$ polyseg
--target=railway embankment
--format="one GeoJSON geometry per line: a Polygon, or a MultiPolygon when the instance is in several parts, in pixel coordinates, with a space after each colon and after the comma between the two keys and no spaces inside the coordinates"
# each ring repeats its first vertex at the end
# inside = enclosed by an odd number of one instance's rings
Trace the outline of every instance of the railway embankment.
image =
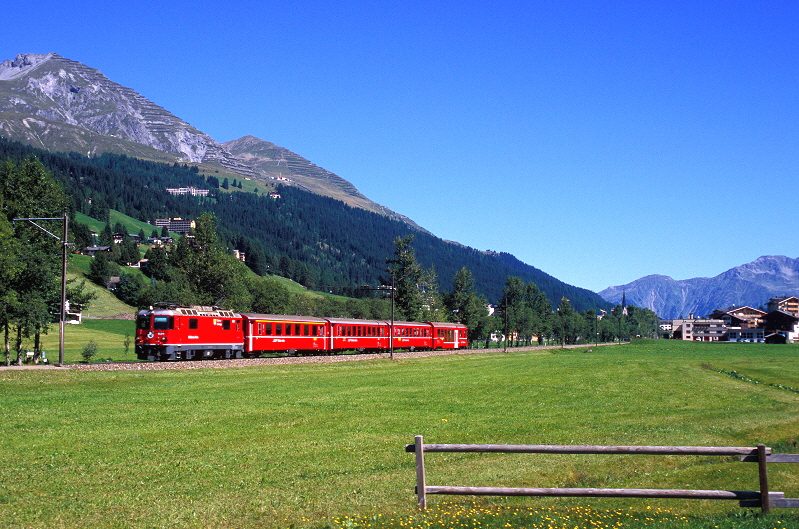
{"type": "MultiPolygon", "coordinates": [[[[71,364],[65,367],[81,370],[149,370],[172,369],[240,368],[273,365],[325,363],[369,360],[390,358],[390,352],[375,354],[356,354],[322,355],[216,360],[165,362],[146,362],[71,364]]],[[[394,360],[435,356],[495,353],[502,353],[503,349],[492,348],[488,349],[467,349],[403,352],[394,351],[394,360]]],[[[533,346],[508,348],[508,353],[527,351],[551,351],[555,352],[564,348],[559,345],[533,346]]],[[[598,346],[591,344],[567,345],[566,349],[580,348],[585,349],[591,349],[598,346]]],[[[598,345],[618,345],[612,343],[598,345]]]]}

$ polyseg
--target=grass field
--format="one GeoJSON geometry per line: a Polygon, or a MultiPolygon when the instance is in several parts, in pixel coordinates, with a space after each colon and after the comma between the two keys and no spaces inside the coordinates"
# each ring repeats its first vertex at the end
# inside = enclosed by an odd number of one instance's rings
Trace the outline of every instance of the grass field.
{"type": "MultiPolygon", "coordinates": [[[[135,338],[135,322],[131,320],[101,319],[84,319],[81,325],[65,325],[65,343],[64,364],[72,364],[83,362],[81,354],[85,346],[93,339],[98,345],[97,355],[92,359],[92,363],[103,362],[109,359],[115,361],[129,361],[136,360],[133,342],[135,338]],[[124,344],[126,335],[130,335],[130,346],[126,355],[124,344]]],[[[50,363],[54,363],[58,360],[59,344],[59,328],[58,323],[50,326],[48,334],[42,336],[42,347],[45,352],[50,363]]],[[[135,313],[135,309],[124,304],[112,297],[107,308],[102,309],[114,314],[118,314],[124,311],[130,314],[135,313]],[[113,305],[114,299],[118,304],[113,305]]],[[[32,349],[33,339],[23,341],[23,348],[32,349]]],[[[16,358],[15,350],[12,354],[12,363],[16,358]]],[[[91,309],[83,314],[91,313],[91,309]]]]}
{"type": "MultiPolygon", "coordinates": [[[[416,512],[414,456],[403,451],[414,435],[424,435],[426,443],[483,443],[754,446],[762,442],[782,452],[799,452],[799,347],[756,344],[701,344],[661,341],[586,349],[460,355],[414,359],[175,371],[1,371],[0,527],[261,527],[265,528],[536,527],[687,527],[752,528],[799,527],[797,511],[775,509],[769,518],[738,507],[736,502],[687,500],[515,498],[467,498],[430,496],[428,513],[416,512]],[[720,370],[749,376],[749,380],[731,377],[720,370]]],[[[431,485],[677,488],[758,490],[757,466],[719,457],[428,454],[427,481],[431,485]]],[[[770,465],[770,488],[799,498],[799,465],[770,465]]],[[[100,322],[94,333],[120,343],[130,322],[100,322]]]]}

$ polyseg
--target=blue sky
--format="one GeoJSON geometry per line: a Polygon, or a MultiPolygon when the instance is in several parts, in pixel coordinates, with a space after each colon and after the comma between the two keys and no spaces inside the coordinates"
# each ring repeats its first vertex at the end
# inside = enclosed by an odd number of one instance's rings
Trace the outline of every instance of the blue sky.
{"type": "Polygon", "coordinates": [[[796,215],[799,182],[799,2],[648,2],[414,2],[238,2],[174,1],[155,8],[149,1],[59,2],[44,0],[22,15],[8,18],[0,37],[1,61],[23,53],[55,52],[100,70],[110,79],[131,88],[222,142],[249,134],[279,144],[350,181],[369,198],[411,218],[440,237],[478,248],[506,251],[568,283],[596,291],[658,272],[679,279],[715,275],[763,255],[799,256],[796,215]]]}

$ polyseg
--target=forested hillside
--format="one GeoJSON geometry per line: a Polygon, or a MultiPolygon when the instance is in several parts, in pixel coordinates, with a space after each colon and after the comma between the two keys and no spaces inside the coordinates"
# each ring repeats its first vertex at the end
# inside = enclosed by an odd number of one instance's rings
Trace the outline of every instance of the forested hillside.
{"type": "Polygon", "coordinates": [[[476,291],[492,302],[500,301],[507,276],[515,276],[537,285],[556,306],[565,295],[576,310],[609,308],[610,304],[592,292],[568,285],[506,254],[489,254],[448,242],[377,214],[350,207],[338,201],[288,186],[279,188],[280,198],[274,199],[260,193],[220,189],[216,177],[203,177],[195,167],[148,162],[121,155],[105,154],[91,159],[75,153],[65,154],[52,153],[0,139],[0,158],[19,161],[32,155],[37,157],[61,184],[71,199],[71,209],[101,220],[107,219],[109,207],[141,220],[170,217],[197,218],[202,212],[211,212],[218,218],[220,232],[225,245],[247,253],[247,264],[258,274],[272,273],[290,278],[312,289],[350,294],[363,284],[376,285],[387,278],[386,259],[393,255],[395,238],[415,233],[413,243],[418,261],[425,268],[434,267],[441,290],[449,291],[456,273],[464,266],[473,274],[476,291]],[[183,186],[209,187],[215,196],[206,198],[168,195],[165,188],[183,186]]]}

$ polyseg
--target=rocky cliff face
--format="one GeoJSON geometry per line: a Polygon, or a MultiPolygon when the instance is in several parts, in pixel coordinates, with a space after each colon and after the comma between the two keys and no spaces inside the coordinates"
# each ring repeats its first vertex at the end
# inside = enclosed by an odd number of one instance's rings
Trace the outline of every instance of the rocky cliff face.
{"type": "Polygon", "coordinates": [[[696,278],[678,281],[664,275],[650,275],[624,285],[610,287],[598,293],[605,299],[613,303],[619,303],[624,292],[628,303],[651,309],[663,318],[687,317],[691,314],[702,318],[718,308],[749,305],[756,308],[767,303],[770,297],[799,294],[799,260],[783,256],[763,256],[754,261],[728,270],[712,278],[696,278]]]}
{"type": "Polygon", "coordinates": [[[257,174],[211,138],[136,92],[111,81],[97,70],[53,53],[45,54],[23,54],[0,65],[0,93],[0,109],[7,124],[0,129],[8,131],[27,120],[31,126],[38,126],[39,134],[30,134],[47,147],[50,138],[42,138],[41,134],[61,130],[61,143],[68,143],[63,136],[65,128],[45,127],[46,123],[71,125],[97,135],[131,142],[173,155],[180,161],[212,163],[241,174],[253,176],[257,174]]]}

